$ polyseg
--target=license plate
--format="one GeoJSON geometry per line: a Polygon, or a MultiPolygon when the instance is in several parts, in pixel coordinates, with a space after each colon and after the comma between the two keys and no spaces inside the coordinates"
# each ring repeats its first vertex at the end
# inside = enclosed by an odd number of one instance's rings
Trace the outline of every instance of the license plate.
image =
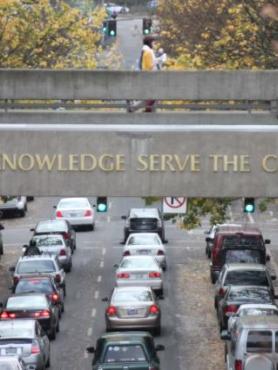
{"type": "Polygon", "coordinates": [[[141,279],[145,279],[145,274],[136,274],[135,276],[134,274],[134,279],[136,279],[140,280],[141,279]]]}
{"type": "Polygon", "coordinates": [[[139,254],[143,255],[147,255],[150,254],[151,251],[149,250],[139,250],[139,254]]]}
{"type": "Polygon", "coordinates": [[[70,217],[77,217],[79,215],[75,213],[70,213],[70,217]]]}
{"type": "Polygon", "coordinates": [[[17,348],[6,348],[5,352],[7,356],[8,355],[16,355],[18,353],[17,348]]]}
{"type": "Polygon", "coordinates": [[[136,309],[129,309],[128,308],[127,313],[129,316],[136,315],[138,314],[138,310],[136,309]]]}

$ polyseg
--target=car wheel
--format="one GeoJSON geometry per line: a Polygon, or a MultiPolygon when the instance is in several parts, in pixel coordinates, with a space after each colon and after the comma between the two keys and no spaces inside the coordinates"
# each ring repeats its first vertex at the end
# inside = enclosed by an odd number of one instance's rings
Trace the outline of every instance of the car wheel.
{"type": "Polygon", "coordinates": [[[56,338],[56,327],[54,327],[51,331],[51,333],[49,335],[49,339],[51,340],[55,340],[56,338]]]}
{"type": "Polygon", "coordinates": [[[64,313],[65,311],[65,307],[63,302],[61,309],[61,312],[64,313]]]}
{"type": "Polygon", "coordinates": [[[161,327],[159,324],[159,326],[153,329],[152,331],[154,336],[158,336],[161,335],[161,327]]]}
{"type": "Polygon", "coordinates": [[[51,365],[50,357],[50,353],[49,351],[49,356],[47,361],[46,364],[46,368],[49,368],[51,365]]]}
{"type": "Polygon", "coordinates": [[[62,316],[62,309],[60,306],[59,309],[58,316],[60,320],[62,316]]]}
{"type": "Polygon", "coordinates": [[[60,330],[59,319],[56,327],[56,331],[57,333],[61,331],[60,330]]]}
{"type": "Polygon", "coordinates": [[[0,248],[0,255],[3,255],[4,253],[3,245],[1,245],[0,248]]]}
{"type": "Polygon", "coordinates": [[[24,217],[25,215],[25,210],[23,209],[24,210],[19,210],[19,215],[20,217],[24,217]]]}
{"type": "Polygon", "coordinates": [[[63,287],[64,297],[66,297],[66,286],[63,287]]]}
{"type": "Polygon", "coordinates": [[[90,230],[93,231],[94,231],[95,227],[95,224],[94,223],[90,226],[90,230]]]}
{"type": "Polygon", "coordinates": [[[218,309],[217,300],[215,296],[214,303],[214,307],[217,311],[218,309]]]}
{"type": "Polygon", "coordinates": [[[73,264],[68,264],[66,268],[65,267],[65,272],[69,273],[70,271],[71,273],[72,265],[73,264]]]}

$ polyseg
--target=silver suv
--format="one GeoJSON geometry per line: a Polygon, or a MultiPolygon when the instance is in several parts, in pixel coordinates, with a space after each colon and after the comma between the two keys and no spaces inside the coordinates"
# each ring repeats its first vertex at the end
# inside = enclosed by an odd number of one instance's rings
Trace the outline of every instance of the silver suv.
{"type": "MultiPolygon", "coordinates": [[[[221,334],[221,338],[226,341],[225,349],[226,355],[226,370],[236,370],[240,369],[244,370],[249,369],[256,369],[259,367],[250,367],[250,363],[256,363],[253,355],[263,355],[265,359],[265,364],[269,363],[276,369],[278,365],[278,316],[248,316],[242,318],[236,322],[230,333],[224,330],[221,334]]],[[[256,359],[257,363],[262,363],[263,359],[260,356],[260,359],[256,359]]],[[[271,369],[271,367],[261,367],[260,370],[265,369],[271,369]]]]}

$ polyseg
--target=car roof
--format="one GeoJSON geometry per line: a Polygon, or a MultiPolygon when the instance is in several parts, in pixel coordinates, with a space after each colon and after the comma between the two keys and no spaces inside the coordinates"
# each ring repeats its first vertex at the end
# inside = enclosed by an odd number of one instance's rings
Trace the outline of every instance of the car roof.
{"type": "Polygon", "coordinates": [[[152,232],[141,232],[139,233],[130,233],[128,237],[129,238],[133,236],[134,237],[135,235],[135,237],[139,236],[137,237],[148,235],[154,236],[159,238],[160,240],[160,236],[156,233],[152,232]]]}
{"type": "Polygon", "coordinates": [[[130,216],[135,217],[140,217],[153,216],[151,215],[158,216],[159,214],[159,212],[157,208],[133,208],[131,209],[130,210],[130,216]]]}
{"type": "Polygon", "coordinates": [[[18,263],[23,261],[42,260],[50,260],[54,261],[58,258],[56,257],[58,256],[45,253],[46,254],[38,255],[26,256],[22,256],[18,259],[18,263]]]}
{"type": "Polygon", "coordinates": [[[254,329],[254,330],[259,329],[278,329],[278,316],[273,315],[269,316],[265,316],[261,315],[263,316],[244,316],[238,319],[238,325],[243,328],[254,329]]]}
{"type": "Polygon", "coordinates": [[[146,338],[152,338],[151,334],[147,332],[143,331],[131,331],[127,332],[121,332],[107,333],[103,334],[100,338],[105,341],[113,343],[114,342],[124,342],[124,343],[132,341],[139,341],[143,342],[146,338]]]}
{"type": "Polygon", "coordinates": [[[130,256],[123,256],[122,260],[137,260],[141,259],[143,260],[147,260],[147,259],[156,261],[155,257],[154,256],[144,255],[143,256],[139,255],[134,255],[130,256]]]}
{"type": "Polygon", "coordinates": [[[250,270],[263,271],[267,270],[266,266],[261,264],[251,263],[230,263],[224,265],[228,271],[243,270],[250,270]]]}
{"type": "Polygon", "coordinates": [[[32,238],[33,239],[51,238],[55,238],[53,237],[60,239],[64,241],[64,239],[62,235],[58,234],[41,234],[37,235],[33,235],[32,238]]]}
{"type": "Polygon", "coordinates": [[[14,294],[8,297],[7,300],[10,298],[24,297],[27,296],[33,297],[34,296],[38,296],[46,298],[46,294],[38,292],[22,292],[24,293],[20,293],[14,294]]]}
{"type": "Polygon", "coordinates": [[[19,282],[23,280],[48,280],[52,282],[55,282],[53,276],[47,275],[37,275],[31,274],[29,275],[24,275],[19,277],[19,282]]]}
{"type": "MultiPolygon", "coordinates": [[[[18,319],[14,320],[10,319],[12,320],[6,320],[0,321],[0,330],[1,334],[0,337],[3,338],[7,338],[7,336],[5,336],[5,329],[12,329],[15,331],[19,330],[20,328],[24,328],[31,329],[29,333],[30,333],[29,337],[33,337],[35,329],[35,326],[36,320],[32,319],[18,319]],[[1,331],[2,328],[2,333],[1,331]],[[32,333],[31,331],[32,329],[32,333]]],[[[11,337],[10,333],[9,332],[9,337],[11,337]]]]}
{"type": "Polygon", "coordinates": [[[243,304],[238,308],[238,312],[239,310],[248,309],[277,309],[278,311],[278,307],[276,305],[272,304],[263,304],[256,303],[252,304],[243,304]]]}
{"type": "Polygon", "coordinates": [[[63,219],[49,219],[51,220],[47,220],[39,221],[37,225],[36,224],[36,229],[40,228],[44,228],[42,227],[49,225],[54,225],[64,227],[67,225],[66,221],[63,219]]]}
{"type": "Polygon", "coordinates": [[[240,227],[236,228],[237,227],[232,227],[226,226],[228,227],[223,227],[223,229],[220,229],[216,234],[217,236],[230,235],[244,235],[242,236],[249,235],[254,235],[261,236],[262,234],[260,229],[254,226],[246,225],[240,225],[240,227]]]}

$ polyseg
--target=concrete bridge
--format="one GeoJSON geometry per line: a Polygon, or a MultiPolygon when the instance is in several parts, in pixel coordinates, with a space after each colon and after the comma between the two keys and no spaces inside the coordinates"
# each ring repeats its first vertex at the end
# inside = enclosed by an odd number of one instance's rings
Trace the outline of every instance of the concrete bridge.
{"type": "Polygon", "coordinates": [[[195,197],[277,196],[278,162],[278,131],[277,127],[278,71],[207,71],[142,73],[144,72],[66,70],[60,71],[38,70],[0,70],[0,99],[2,103],[0,117],[0,194],[66,195],[108,195],[120,196],[175,195],[195,197]],[[144,100],[153,99],[169,102],[185,102],[190,105],[177,111],[126,114],[122,109],[107,112],[81,109],[58,111],[49,109],[55,100],[64,100],[102,103],[107,100],[123,102],[128,99],[144,100]],[[30,104],[28,109],[10,108],[11,104],[30,104]],[[34,108],[38,99],[40,103],[40,109],[34,108]]]}

